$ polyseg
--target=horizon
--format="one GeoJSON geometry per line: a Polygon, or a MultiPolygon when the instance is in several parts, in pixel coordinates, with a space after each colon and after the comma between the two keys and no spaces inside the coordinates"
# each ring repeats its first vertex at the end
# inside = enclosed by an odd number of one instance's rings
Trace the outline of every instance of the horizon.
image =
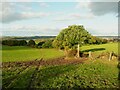
{"type": "MultiPolygon", "coordinates": [[[[3,37],[43,37],[41,36],[0,36],[3,37]]],[[[104,35],[91,35],[94,36],[100,36],[107,37],[105,36],[110,37],[115,37],[113,36],[118,37],[118,35],[110,35],[112,36],[104,35]]],[[[58,35],[54,36],[54,35],[50,37],[56,37],[58,35]]],[[[51,35],[45,35],[45,37],[49,36],[51,35]]]]}

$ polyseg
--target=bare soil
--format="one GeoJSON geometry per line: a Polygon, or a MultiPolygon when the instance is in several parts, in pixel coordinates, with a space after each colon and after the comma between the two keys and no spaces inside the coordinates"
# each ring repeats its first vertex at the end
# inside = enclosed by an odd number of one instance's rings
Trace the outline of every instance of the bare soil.
{"type": "Polygon", "coordinates": [[[42,60],[44,59],[36,60],[38,59],[31,61],[29,61],[25,62],[27,61],[15,62],[3,62],[2,65],[3,68],[12,67],[19,66],[17,67],[24,66],[48,66],[61,65],[75,64],[84,63],[85,60],[86,62],[87,58],[74,59],[70,59],[70,60],[63,58],[65,57],[61,57],[59,58],[48,60],[42,60]]]}

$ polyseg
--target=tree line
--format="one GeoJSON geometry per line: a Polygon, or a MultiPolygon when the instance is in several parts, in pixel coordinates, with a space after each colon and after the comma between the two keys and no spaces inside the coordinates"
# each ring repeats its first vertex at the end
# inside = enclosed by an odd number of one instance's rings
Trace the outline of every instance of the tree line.
{"type": "Polygon", "coordinates": [[[37,45],[34,40],[29,40],[28,42],[25,40],[2,40],[2,45],[13,46],[29,46],[35,48],[53,48],[52,44],[53,40],[48,40],[40,41],[37,45]]]}
{"type": "MultiPolygon", "coordinates": [[[[60,43],[58,42],[56,42],[55,39],[51,39],[53,40],[44,40],[40,41],[37,45],[34,40],[29,40],[28,42],[25,40],[2,40],[2,45],[13,46],[28,46],[38,48],[51,48],[55,47],[55,48],[60,46],[55,45],[60,43]]],[[[87,40],[86,40],[84,44],[102,44],[107,43],[107,40],[104,39],[100,39],[95,37],[91,37],[91,39],[87,40]]],[[[61,46],[60,48],[61,50],[63,46],[61,46]]]]}

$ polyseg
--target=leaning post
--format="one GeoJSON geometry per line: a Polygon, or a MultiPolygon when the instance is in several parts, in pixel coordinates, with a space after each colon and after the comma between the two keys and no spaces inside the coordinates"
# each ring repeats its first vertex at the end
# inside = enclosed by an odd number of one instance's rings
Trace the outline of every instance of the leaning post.
{"type": "Polygon", "coordinates": [[[113,52],[111,52],[109,56],[109,62],[112,58],[113,52]]]}

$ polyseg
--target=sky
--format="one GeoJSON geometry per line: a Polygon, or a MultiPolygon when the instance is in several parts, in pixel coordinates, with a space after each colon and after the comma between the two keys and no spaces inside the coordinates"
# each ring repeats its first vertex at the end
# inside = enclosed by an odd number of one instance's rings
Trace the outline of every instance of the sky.
{"type": "Polygon", "coordinates": [[[85,0],[81,2],[68,2],[70,1],[64,2],[55,2],[55,0],[52,2],[47,2],[49,1],[43,2],[34,2],[33,0],[29,0],[25,1],[26,0],[21,0],[19,1],[21,2],[16,2],[13,0],[12,0],[8,2],[4,0],[4,2],[0,3],[1,4],[0,13],[0,35],[5,36],[54,36],[58,35],[61,30],[69,26],[70,25],[83,25],[85,29],[93,35],[106,35],[110,36],[114,35],[118,35],[118,4],[117,0],[113,0],[117,2],[94,2],[90,0],[85,0]]]}

